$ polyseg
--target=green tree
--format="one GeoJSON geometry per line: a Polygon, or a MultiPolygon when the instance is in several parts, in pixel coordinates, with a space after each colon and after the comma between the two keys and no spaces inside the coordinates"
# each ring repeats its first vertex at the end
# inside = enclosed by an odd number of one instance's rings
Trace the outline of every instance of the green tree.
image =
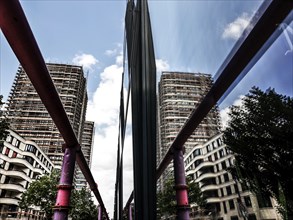
{"type": "Polygon", "coordinates": [[[249,188],[257,194],[274,197],[279,204],[281,213],[285,219],[292,218],[293,208],[293,119],[293,101],[292,97],[283,96],[270,89],[266,92],[264,92],[254,86],[247,95],[243,99],[242,105],[238,106],[232,106],[230,110],[230,119],[228,126],[224,132],[224,141],[235,156],[235,164],[229,171],[243,183],[248,183],[249,188]]]}
{"type": "Polygon", "coordinates": [[[22,195],[19,205],[21,209],[28,210],[30,206],[34,205],[35,206],[39,206],[41,210],[45,212],[48,219],[52,219],[51,218],[53,214],[53,209],[52,209],[55,204],[57,192],[57,186],[60,175],[60,172],[56,170],[53,170],[51,174],[42,176],[38,179],[32,182],[29,186],[27,190],[22,195]]]}
{"type": "MultiPolygon", "coordinates": [[[[172,215],[176,214],[176,193],[174,187],[174,178],[169,178],[171,179],[167,180],[164,186],[164,190],[160,192],[157,193],[157,216],[160,217],[164,215],[172,215]]],[[[188,177],[187,176],[188,195],[189,203],[191,204],[195,203],[201,208],[205,207],[206,203],[206,199],[204,198],[202,193],[199,187],[198,183],[197,183],[193,181],[188,177]]]]}
{"type": "Polygon", "coordinates": [[[3,102],[2,101],[3,96],[1,94],[0,96],[0,141],[6,138],[6,137],[8,133],[7,131],[8,127],[8,123],[6,119],[3,115],[3,113],[1,109],[3,104],[5,103],[3,102]]]}
{"type": "MultiPolygon", "coordinates": [[[[55,204],[56,200],[57,191],[57,187],[60,176],[60,170],[53,170],[51,174],[42,176],[36,180],[32,182],[27,190],[22,195],[19,205],[21,209],[28,210],[30,206],[39,206],[41,210],[45,212],[48,219],[51,219],[53,215],[53,208],[55,204]]],[[[91,198],[91,192],[85,189],[79,190],[72,190],[69,215],[74,220],[85,220],[96,219],[98,211],[91,198]]]]}
{"type": "Polygon", "coordinates": [[[85,188],[80,189],[82,190],[74,190],[71,197],[71,201],[70,204],[71,208],[69,214],[72,218],[74,220],[84,220],[97,219],[98,214],[98,210],[96,206],[91,198],[91,192],[85,188]]]}

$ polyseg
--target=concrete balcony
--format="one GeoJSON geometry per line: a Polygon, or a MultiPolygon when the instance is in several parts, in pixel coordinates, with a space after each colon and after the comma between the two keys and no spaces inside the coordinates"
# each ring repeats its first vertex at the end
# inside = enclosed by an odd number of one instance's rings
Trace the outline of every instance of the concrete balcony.
{"type": "Polygon", "coordinates": [[[8,162],[16,165],[21,167],[28,168],[34,172],[38,173],[39,174],[43,174],[43,171],[41,169],[33,167],[30,163],[23,158],[13,158],[5,157],[4,160],[8,162]]]}
{"type": "Polygon", "coordinates": [[[213,197],[212,198],[208,198],[206,199],[207,203],[215,203],[223,201],[219,198],[213,197]]]}
{"type": "Polygon", "coordinates": [[[22,179],[28,181],[28,182],[32,182],[31,178],[28,177],[25,172],[14,170],[6,170],[0,169],[0,173],[3,175],[4,175],[18,179],[22,179]]]}
{"type": "Polygon", "coordinates": [[[213,190],[221,188],[220,186],[215,184],[210,184],[212,185],[208,185],[201,187],[201,191],[203,192],[209,190],[213,190]]]}
{"type": "Polygon", "coordinates": [[[0,204],[6,204],[17,205],[17,207],[19,203],[19,199],[15,198],[0,198],[0,204]]]}
{"type": "Polygon", "coordinates": [[[6,184],[0,184],[0,188],[3,190],[4,189],[8,191],[24,192],[26,190],[21,184],[13,183],[10,183],[6,184]]]}
{"type": "Polygon", "coordinates": [[[202,162],[198,167],[198,170],[200,170],[205,167],[212,167],[216,164],[214,162],[206,161],[202,162]]]}

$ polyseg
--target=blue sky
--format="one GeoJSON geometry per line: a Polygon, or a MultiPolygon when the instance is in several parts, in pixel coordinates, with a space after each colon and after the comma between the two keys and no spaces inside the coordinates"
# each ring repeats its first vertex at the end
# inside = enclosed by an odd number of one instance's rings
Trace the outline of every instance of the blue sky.
{"type": "MultiPolygon", "coordinates": [[[[119,97],[122,68],[122,50],[124,31],[124,17],[126,5],[126,1],[34,1],[25,0],[20,2],[25,12],[40,48],[46,61],[83,65],[88,77],[88,88],[89,100],[87,118],[96,122],[96,129],[92,167],[93,172],[108,210],[112,216],[114,190],[116,149],[119,97]]],[[[262,2],[258,1],[183,1],[154,0],[149,2],[158,74],[163,70],[211,73],[214,76],[251,18],[262,2]]],[[[293,54],[292,50],[293,34],[293,22],[286,29],[287,37],[283,33],[220,105],[222,115],[226,120],[227,107],[234,103],[239,103],[239,97],[247,93],[254,84],[262,89],[273,87],[280,93],[293,96],[293,54]]],[[[18,62],[1,32],[0,65],[0,92],[6,100],[18,66],[18,62]]],[[[132,171],[131,136],[129,131],[126,138],[125,171],[125,201],[129,195],[132,188],[132,171]]],[[[127,123],[131,126],[131,120],[127,123]]]]}

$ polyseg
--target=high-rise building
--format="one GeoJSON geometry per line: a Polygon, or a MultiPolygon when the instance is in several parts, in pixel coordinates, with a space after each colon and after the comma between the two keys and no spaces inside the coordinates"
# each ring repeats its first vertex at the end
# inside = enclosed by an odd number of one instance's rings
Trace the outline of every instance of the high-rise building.
{"type": "MultiPolygon", "coordinates": [[[[208,92],[212,85],[212,80],[211,75],[207,74],[197,73],[173,72],[163,72],[159,83],[158,102],[158,123],[157,156],[157,166],[160,164],[172,143],[182,127],[192,112],[201,101],[206,93],[208,92]]],[[[185,154],[187,154],[198,144],[205,143],[208,139],[216,134],[220,131],[219,111],[215,106],[204,119],[186,142],[184,146],[185,154]]],[[[173,174],[172,165],[169,166],[162,175],[157,184],[157,189],[161,191],[164,187],[164,182],[173,174]]]]}
{"type": "MultiPolygon", "coordinates": [[[[157,164],[159,164],[163,158],[180,130],[192,112],[200,102],[204,96],[209,90],[211,88],[212,82],[211,75],[207,74],[195,73],[171,72],[163,72],[159,84],[159,103],[158,107],[159,115],[158,127],[159,132],[158,134],[159,138],[157,152],[157,164]]],[[[195,145],[206,142],[211,137],[218,133],[220,129],[219,116],[219,112],[215,106],[189,138],[185,144],[185,153],[187,153],[194,148],[195,145]]]]}
{"type": "Polygon", "coordinates": [[[222,220],[227,219],[231,220],[246,219],[274,219],[278,220],[282,219],[280,215],[277,211],[277,206],[276,201],[269,197],[264,195],[257,195],[248,190],[248,186],[244,183],[240,184],[241,183],[226,170],[234,163],[235,158],[223,142],[222,133],[219,133],[203,144],[200,144],[194,147],[185,157],[185,165],[186,175],[190,177],[193,181],[197,182],[207,202],[206,207],[202,208],[197,207],[196,204],[191,204],[192,210],[189,218],[193,220],[206,219],[215,219],[222,220]]]}
{"type": "MultiPolygon", "coordinates": [[[[83,131],[81,144],[81,148],[85,158],[89,166],[90,167],[91,167],[92,159],[93,144],[94,130],[94,122],[86,121],[85,120],[83,131]]],[[[76,170],[75,181],[75,188],[79,190],[80,189],[87,186],[87,183],[84,176],[79,168],[79,166],[76,170]]]]}
{"type": "MultiPolygon", "coordinates": [[[[23,68],[20,66],[17,72],[8,101],[7,114],[7,118],[12,129],[19,133],[23,137],[35,141],[38,145],[48,156],[54,164],[56,168],[61,168],[63,156],[62,147],[64,141],[62,137],[47,111],[23,68]]],[[[48,70],[54,83],[59,95],[77,138],[80,144],[82,139],[82,134],[85,117],[87,101],[86,80],[81,66],[58,64],[47,64],[48,70]]]]}

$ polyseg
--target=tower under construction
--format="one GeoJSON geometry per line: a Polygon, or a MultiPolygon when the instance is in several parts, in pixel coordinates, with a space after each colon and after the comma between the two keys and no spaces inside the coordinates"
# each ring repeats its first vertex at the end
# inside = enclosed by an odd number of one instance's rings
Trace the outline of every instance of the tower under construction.
{"type": "MultiPolygon", "coordinates": [[[[159,117],[158,126],[159,128],[157,148],[157,165],[161,162],[173,141],[181,128],[192,112],[201,101],[204,96],[209,90],[212,84],[212,80],[211,75],[207,74],[197,73],[173,72],[163,72],[159,84],[158,111],[159,117]]],[[[189,138],[185,145],[184,144],[186,154],[192,150],[195,145],[205,143],[208,139],[216,134],[220,132],[220,126],[219,113],[217,107],[214,107],[207,116],[189,138]]],[[[165,179],[167,174],[165,172],[164,179],[165,179]]]]}
{"type": "MultiPolygon", "coordinates": [[[[64,141],[62,137],[50,116],[22,66],[19,66],[8,100],[7,113],[7,118],[9,121],[10,127],[23,137],[35,141],[38,145],[48,156],[57,168],[61,167],[63,158],[62,147],[64,141]]],[[[81,66],[60,64],[47,64],[47,67],[68,117],[78,140],[81,143],[87,103],[86,80],[81,66]]]]}

